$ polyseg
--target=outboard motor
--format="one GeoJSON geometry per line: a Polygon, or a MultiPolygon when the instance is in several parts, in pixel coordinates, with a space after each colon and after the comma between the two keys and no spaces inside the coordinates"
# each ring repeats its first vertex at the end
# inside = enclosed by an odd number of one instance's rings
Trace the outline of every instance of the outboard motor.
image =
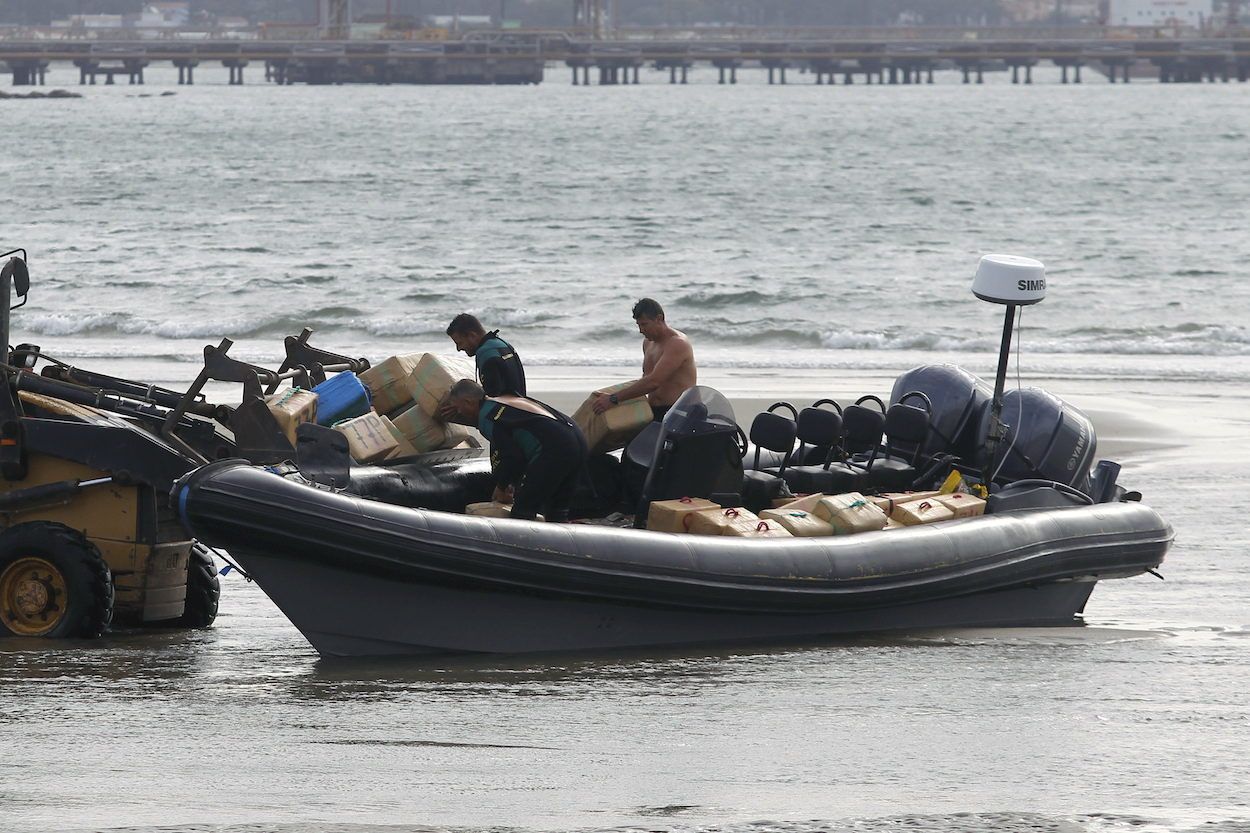
{"type": "MultiPolygon", "coordinates": [[[[953,364],[934,364],[915,367],[899,376],[893,387],[890,399],[890,405],[898,404],[905,395],[914,392],[923,393],[931,404],[928,436],[917,458],[927,460],[945,452],[967,460],[976,459],[982,435],[977,434],[981,416],[992,396],[992,389],[989,384],[973,374],[953,364]]],[[[905,454],[910,455],[912,449],[905,449],[905,454]]]]}
{"type": "Polygon", "coordinates": [[[622,462],[627,470],[626,479],[645,469],[646,475],[639,498],[635,526],[645,527],[648,504],[652,501],[740,492],[743,478],[742,447],[739,443],[739,431],[730,402],[711,387],[697,386],[687,390],[667,413],[662,423],[648,425],[626,449],[622,462]]]}
{"type": "MultiPolygon", "coordinates": [[[[1006,392],[1003,396],[1001,417],[1007,431],[994,459],[983,448],[979,463],[987,475],[1000,482],[1040,479],[1057,482],[1089,494],[1090,469],[1096,452],[1096,437],[1093,424],[1083,412],[1044,390],[1030,387],[1006,392]]],[[[989,427],[990,414],[987,409],[980,420],[979,436],[985,437],[989,427]]]]}

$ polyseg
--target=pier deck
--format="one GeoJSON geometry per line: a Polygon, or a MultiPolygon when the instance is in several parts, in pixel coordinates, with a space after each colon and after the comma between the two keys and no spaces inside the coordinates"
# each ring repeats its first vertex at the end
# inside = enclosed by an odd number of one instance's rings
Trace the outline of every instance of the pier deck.
{"type": "Polygon", "coordinates": [[[689,70],[699,64],[717,68],[719,84],[736,84],[738,70],[746,66],[766,69],[770,83],[788,83],[787,70],[804,72],[817,84],[868,82],[888,84],[932,83],[935,68],[960,69],[965,83],[981,82],[987,68],[1009,68],[1014,83],[1032,83],[1032,68],[1045,61],[1062,68],[1061,83],[1081,83],[1083,66],[1097,67],[1113,82],[1130,80],[1130,70],[1150,65],[1163,83],[1250,79],[1250,37],[1127,40],[1119,37],[969,40],[951,36],[930,39],[732,40],[589,40],[558,33],[478,33],[458,41],[242,41],[234,40],[168,41],[42,41],[0,40],[0,60],[7,66],[15,85],[44,84],[48,67],[56,61],[78,66],[82,85],[123,74],[131,84],[143,84],[145,67],[161,61],[179,68],[179,84],[194,84],[195,68],[205,64],[226,67],[230,85],[243,85],[246,66],[263,65],[265,81],[281,84],[306,83],[538,84],[552,65],[570,68],[574,84],[592,85],[592,69],[598,85],[637,84],[644,65],[668,71],[668,83],[687,83],[689,70]]]}

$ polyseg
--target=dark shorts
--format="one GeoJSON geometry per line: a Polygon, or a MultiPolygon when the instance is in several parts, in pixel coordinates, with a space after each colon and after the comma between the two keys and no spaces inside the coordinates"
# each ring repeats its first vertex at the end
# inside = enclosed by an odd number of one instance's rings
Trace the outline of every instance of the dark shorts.
{"type": "Polygon", "coordinates": [[[652,406],[653,421],[658,422],[662,422],[665,416],[671,409],[672,405],[666,406],[652,406]]]}

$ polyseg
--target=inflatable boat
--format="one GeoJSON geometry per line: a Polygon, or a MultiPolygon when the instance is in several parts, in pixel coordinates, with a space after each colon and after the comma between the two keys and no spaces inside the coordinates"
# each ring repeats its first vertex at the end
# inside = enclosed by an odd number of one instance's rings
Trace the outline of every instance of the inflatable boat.
{"type": "Polygon", "coordinates": [[[725,398],[711,388],[691,387],[660,422],[649,425],[618,455],[592,458],[577,509],[583,517],[635,515],[628,528],[600,523],[550,524],[458,514],[491,493],[490,463],[478,452],[451,452],[374,467],[352,465],[343,434],[314,425],[299,425],[294,463],[260,468],[239,460],[213,463],[180,478],[171,493],[183,523],[195,538],[234,556],[322,655],[330,656],[421,655],[450,653],[575,651],[678,644],[808,639],[838,634],[954,627],[1077,624],[1097,581],[1149,573],[1161,564],[1173,537],[1168,523],[1118,483],[1119,465],[1096,457],[1095,427],[1080,410],[1037,388],[1004,389],[1014,314],[1045,297],[1045,267],[1028,257],[983,256],[972,289],[977,298],[1007,307],[995,386],[953,365],[923,365],[899,376],[887,402],[870,395],[844,406],[826,398],[801,409],[780,401],[742,430],[725,398]],[[794,492],[873,495],[960,481],[981,487],[987,497],[983,516],[827,537],[726,537],[646,530],[651,503],[690,496],[753,510],[775,506],[794,492]]]}
{"type": "MultiPolygon", "coordinates": [[[[986,515],[941,523],[833,537],[741,539],[669,533],[591,523],[551,524],[457,514],[492,488],[488,461],[477,452],[447,452],[387,467],[352,466],[338,484],[317,464],[258,467],[237,460],[210,464],[182,478],[173,491],[182,521],[197,539],[229,552],[324,656],[424,655],[445,653],[575,651],[676,644],[803,639],[839,634],[969,626],[1075,625],[1097,581],[1139,575],[1160,565],[1173,537],[1168,523],[1113,481],[1114,465],[1091,466],[1096,440],[1084,414],[1041,391],[1026,389],[1005,396],[1004,408],[1020,410],[1006,455],[995,461],[986,515]]],[[[887,434],[881,447],[827,466],[831,451],[798,443],[785,455],[747,445],[724,398],[709,388],[692,388],[656,428],[641,435],[615,462],[621,481],[642,479],[641,503],[684,495],[743,497],[759,479],[782,483],[797,469],[834,472],[833,479],[871,493],[873,476],[894,488],[902,477],[943,477],[953,464],[971,473],[973,464],[950,453],[984,430],[988,391],[981,381],[954,366],[917,367],[899,379],[880,422],[885,430],[908,422],[890,416],[924,411],[924,436],[907,450],[887,434]],[[948,461],[931,475],[925,461],[948,461]],[[872,455],[895,464],[878,470],[872,455]]],[[[752,424],[751,439],[769,439],[752,424]]]]}

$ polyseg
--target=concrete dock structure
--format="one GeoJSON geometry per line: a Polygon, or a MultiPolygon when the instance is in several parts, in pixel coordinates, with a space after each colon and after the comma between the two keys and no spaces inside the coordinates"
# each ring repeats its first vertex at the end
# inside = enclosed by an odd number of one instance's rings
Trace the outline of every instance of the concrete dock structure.
{"type": "Polygon", "coordinates": [[[243,85],[246,66],[264,66],[263,81],[280,84],[400,83],[423,84],[536,84],[545,80],[547,68],[563,65],[570,69],[572,84],[608,86],[640,83],[643,66],[664,71],[670,84],[686,84],[695,66],[715,67],[719,84],[735,85],[740,68],[753,67],[767,72],[769,84],[785,85],[801,72],[814,84],[932,84],[935,68],[957,69],[966,84],[983,83],[987,69],[1009,69],[1012,83],[1032,84],[1034,67],[1045,62],[1061,68],[1060,83],[1083,83],[1085,67],[1099,68],[1111,83],[1128,82],[1133,69],[1149,65],[1160,82],[1245,81],[1250,77],[1250,37],[1127,40],[1109,37],[973,40],[951,37],[935,39],[738,40],[582,39],[564,33],[478,32],[456,41],[223,41],[38,41],[0,40],[0,56],[17,86],[44,84],[49,65],[60,62],[78,66],[80,84],[110,83],[122,75],[132,84],[144,84],[144,68],[158,62],[178,67],[178,84],[195,84],[195,69],[216,65],[226,69],[229,85],[243,85]]]}

